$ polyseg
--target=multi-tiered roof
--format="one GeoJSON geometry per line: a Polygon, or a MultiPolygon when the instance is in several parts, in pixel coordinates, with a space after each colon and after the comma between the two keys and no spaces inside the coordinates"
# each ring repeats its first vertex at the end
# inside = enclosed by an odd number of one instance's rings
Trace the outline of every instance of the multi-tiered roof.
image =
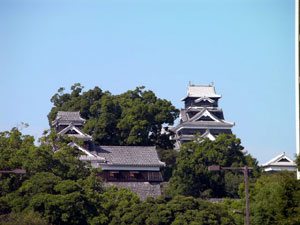
{"type": "Polygon", "coordinates": [[[179,124],[175,127],[171,128],[175,135],[174,139],[176,140],[175,147],[177,150],[184,143],[189,141],[198,133],[201,137],[205,138],[206,137],[212,140],[215,140],[216,136],[221,133],[225,133],[232,134],[231,129],[235,124],[230,122],[225,121],[222,109],[218,107],[218,101],[223,96],[216,94],[214,85],[195,85],[189,84],[187,93],[186,97],[181,100],[185,102],[185,108],[180,110],[180,120],[179,124]]]}

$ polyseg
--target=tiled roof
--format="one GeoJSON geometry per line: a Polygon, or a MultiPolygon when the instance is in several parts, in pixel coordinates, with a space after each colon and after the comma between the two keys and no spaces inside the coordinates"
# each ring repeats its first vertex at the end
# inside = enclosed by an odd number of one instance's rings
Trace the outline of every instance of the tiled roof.
{"type": "Polygon", "coordinates": [[[58,111],[57,114],[56,118],[52,123],[52,125],[54,125],[58,123],[59,121],[70,122],[80,122],[85,123],[83,122],[87,121],[80,116],[80,112],[79,111],[75,112],[65,111],[58,111]]]}
{"type": "Polygon", "coordinates": [[[165,163],[161,162],[157,154],[156,148],[151,146],[95,146],[94,152],[93,150],[92,153],[97,155],[106,159],[106,165],[112,165],[133,166],[158,166],[160,167],[165,166],[165,163]]]}
{"type": "Polygon", "coordinates": [[[190,84],[188,87],[187,95],[188,96],[181,100],[185,100],[188,97],[195,97],[199,98],[202,97],[219,98],[222,96],[217,94],[216,95],[215,89],[213,85],[194,85],[190,84]]]}
{"type": "Polygon", "coordinates": [[[134,192],[139,196],[141,201],[145,201],[148,196],[158,197],[161,195],[161,191],[160,184],[158,183],[140,182],[108,182],[104,183],[105,188],[106,187],[111,186],[116,186],[119,188],[128,188],[133,192],[134,192]]]}
{"type": "Polygon", "coordinates": [[[105,159],[98,156],[85,155],[81,155],[79,158],[80,160],[85,161],[96,161],[101,163],[105,163],[105,159]]]}

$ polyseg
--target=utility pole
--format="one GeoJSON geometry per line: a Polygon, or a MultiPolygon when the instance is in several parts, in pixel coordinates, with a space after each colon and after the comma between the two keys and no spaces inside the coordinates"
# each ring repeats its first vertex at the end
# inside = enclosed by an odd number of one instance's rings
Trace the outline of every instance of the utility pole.
{"type": "Polygon", "coordinates": [[[209,166],[208,169],[210,171],[230,170],[239,170],[243,171],[244,175],[245,183],[245,188],[246,206],[245,219],[245,223],[246,225],[250,225],[250,216],[249,199],[249,193],[248,180],[248,172],[249,170],[253,170],[253,167],[247,167],[249,166],[241,167],[222,167],[218,165],[212,165],[214,166],[209,166]]]}

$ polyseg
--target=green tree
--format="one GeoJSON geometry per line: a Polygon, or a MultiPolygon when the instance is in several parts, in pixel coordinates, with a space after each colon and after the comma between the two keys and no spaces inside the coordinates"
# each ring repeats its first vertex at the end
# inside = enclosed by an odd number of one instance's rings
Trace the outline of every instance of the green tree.
{"type": "MultiPolygon", "coordinates": [[[[27,135],[23,135],[15,127],[9,132],[2,132],[0,135],[0,155],[1,169],[6,170],[12,170],[18,168],[26,169],[27,173],[23,175],[15,174],[0,174],[0,215],[8,215],[12,212],[20,213],[25,215],[29,211],[37,212],[53,224],[87,224],[87,222],[98,216],[97,205],[93,203],[99,194],[103,192],[101,184],[91,169],[89,169],[88,165],[78,159],[80,152],[76,149],[69,147],[66,142],[56,143],[61,148],[53,155],[52,146],[44,142],[39,147],[35,146],[33,137],[27,135]]],[[[47,141],[47,138],[42,139],[47,141]]],[[[4,216],[6,218],[10,217],[4,216]]]]}
{"type": "Polygon", "coordinates": [[[50,224],[47,219],[44,218],[40,216],[41,215],[35,212],[31,211],[23,214],[21,213],[11,213],[7,215],[4,215],[0,216],[0,225],[50,225],[50,224]]]}
{"type": "MultiPolygon", "coordinates": [[[[233,135],[220,134],[214,142],[206,138],[200,142],[191,142],[187,143],[182,146],[177,158],[176,163],[177,166],[170,181],[170,190],[174,195],[179,194],[197,197],[221,197],[233,195],[232,193],[228,194],[226,193],[225,180],[225,173],[224,171],[216,172],[211,172],[206,168],[211,165],[230,166],[244,166],[246,165],[254,167],[254,176],[259,176],[259,169],[257,165],[257,161],[250,156],[245,154],[241,145],[241,141],[233,135]]],[[[225,171],[226,173],[231,173],[236,174],[236,172],[225,171]]]]}
{"type": "Polygon", "coordinates": [[[130,90],[120,95],[113,95],[107,91],[103,92],[98,86],[93,89],[82,93],[83,87],[78,83],[71,86],[71,93],[64,93],[64,88],[60,88],[56,94],[50,99],[54,106],[48,115],[49,123],[54,120],[58,111],[80,111],[81,115],[87,120],[83,130],[93,136],[94,140],[97,144],[108,145],[155,145],[165,149],[173,149],[173,143],[169,138],[170,134],[161,134],[162,125],[167,124],[172,125],[179,114],[179,110],[174,107],[170,102],[164,99],[157,98],[155,94],[149,90],[144,90],[144,87],[138,87],[134,90],[130,90]]]}
{"type": "Polygon", "coordinates": [[[114,186],[104,189],[106,190],[102,193],[100,197],[101,205],[102,221],[106,222],[102,224],[116,225],[121,224],[121,219],[124,215],[132,210],[133,209],[131,208],[141,203],[140,202],[139,197],[134,193],[125,188],[123,188],[119,189],[114,186]]]}
{"type": "Polygon", "coordinates": [[[161,171],[164,181],[169,181],[169,180],[172,176],[174,170],[176,166],[176,160],[178,152],[177,152],[172,149],[164,149],[158,148],[157,150],[160,160],[166,163],[166,166],[161,169],[161,171]]]}
{"type": "MultiPolygon", "coordinates": [[[[272,174],[264,174],[249,186],[250,214],[250,223],[256,225],[282,225],[280,224],[289,225],[298,225],[300,220],[300,184],[296,177],[294,172],[282,171],[272,174]]],[[[240,184],[239,194],[242,199],[239,201],[226,200],[225,204],[228,208],[230,213],[234,218],[237,224],[244,224],[244,216],[239,214],[232,214],[232,211],[237,209],[244,211],[245,209],[245,189],[243,184],[240,184]]]]}
{"type": "Polygon", "coordinates": [[[123,216],[120,224],[128,224],[139,225],[143,224],[150,225],[154,224],[157,225],[177,225],[192,224],[196,225],[230,224],[235,224],[233,218],[228,214],[226,209],[221,205],[216,203],[212,203],[191,197],[177,196],[169,201],[161,197],[155,200],[152,198],[148,198],[147,201],[132,206],[132,208],[126,213],[123,216]]]}

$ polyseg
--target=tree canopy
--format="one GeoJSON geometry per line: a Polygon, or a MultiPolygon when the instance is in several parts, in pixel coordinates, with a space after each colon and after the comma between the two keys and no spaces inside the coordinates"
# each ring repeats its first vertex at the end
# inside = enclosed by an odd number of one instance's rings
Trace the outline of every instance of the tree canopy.
{"type": "Polygon", "coordinates": [[[138,196],[127,189],[119,189],[115,187],[103,188],[95,173],[88,165],[78,160],[79,151],[68,146],[64,140],[54,138],[52,133],[42,139],[41,146],[35,146],[33,137],[23,134],[15,128],[10,131],[0,133],[0,170],[10,170],[18,168],[27,170],[27,174],[0,174],[0,224],[56,224],[60,225],[75,224],[107,225],[128,224],[142,225],[147,224],[216,224],[234,224],[233,218],[222,205],[215,204],[190,197],[178,196],[172,199],[161,197],[157,199],[149,198],[144,202],[140,202],[138,196]],[[59,151],[52,153],[53,144],[59,146],[59,151]]]}
{"type": "MultiPolygon", "coordinates": [[[[224,134],[220,134],[214,142],[206,138],[199,142],[191,142],[183,144],[178,154],[176,162],[177,166],[173,172],[173,176],[170,180],[170,187],[171,191],[174,195],[179,194],[197,197],[224,197],[229,195],[226,192],[225,172],[224,171],[214,172],[208,171],[207,167],[211,165],[230,166],[254,166],[254,176],[259,176],[259,170],[257,161],[249,155],[243,152],[243,147],[240,140],[233,135],[224,134]]],[[[226,173],[239,174],[236,172],[226,171],[226,173]]],[[[235,188],[237,193],[238,188],[238,182],[235,188]]],[[[231,178],[227,177],[227,182],[231,178]]],[[[230,193],[233,195],[236,193],[230,193]]]]}
{"type": "Polygon", "coordinates": [[[162,125],[167,124],[172,125],[179,114],[179,110],[174,107],[171,102],[164,99],[157,98],[155,94],[150,90],[145,90],[144,87],[138,87],[134,90],[130,90],[120,95],[113,95],[107,91],[103,92],[99,87],[83,92],[83,87],[78,82],[71,87],[71,93],[64,93],[65,88],[60,88],[56,94],[50,99],[54,106],[48,115],[49,123],[54,120],[58,111],[80,111],[83,118],[88,119],[83,130],[93,136],[95,143],[103,145],[155,145],[165,149],[169,148],[173,148],[173,143],[169,138],[169,134],[161,134],[162,125]]]}
{"type": "Polygon", "coordinates": [[[155,200],[152,198],[148,198],[147,201],[143,202],[139,204],[133,205],[129,212],[128,212],[121,218],[120,222],[115,224],[127,224],[138,225],[142,224],[149,225],[189,225],[217,225],[221,224],[223,225],[227,224],[234,225],[235,223],[232,217],[228,213],[225,207],[224,208],[221,204],[213,203],[194,198],[192,197],[177,196],[172,199],[168,200],[162,197],[155,200]]]}
{"type": "MultiPolygon", "coordinates": [[[[300,213],[300,182],[297,180],[294,172],[286,171],[282,171],[271,174],[264,174],[260,177],[254,183],[250,183],[249,189],[250,213],[250,223],[256,225],[264,224],[265,225],[298,225],[300,220],[299,211],[300,213]]],[[[244,216],[240,214],[233,214],[232,210],[245,210],[245,188],[243,184],[240,185],[239,194],[242,200],[238,201],[227,200],[225,203],[229,209],[229,213],[233,216],[237,224],[244,224],[244,216]]]]}
{"type": "Polygon", "coordinates": [[[33,136],[24,135],[17,129],[15,128],[10,131],[0,132],[0,170],[26,169],[27,174],[0,174],[0,222],[22,224],[18,222],[19,219],[30,220],[29,224],[36,224],[34,223],[47,224],[44,219],[51,224],[108,224],[111,219],[110,213],[120,208],[119,204],[125,204],[129,205],[139,202],[139,198],[133,193],[128,190],[119,190],[115,188],[110,188],[104,189],[100,181],[95,174],[95,169],[91,169],[89,165],[79,160],[78,157],[80,153],[77,149],[69,147],[66,142],[56,139],[56,145],[60,146],[59,150],[54,154],[52,150],[53,143],[47,143],[48,138],[44,137],[40,146],[35,146],[33,136]],[[39,220],[35,220],[33,215],[37,214],[43,217],[39,220]],[[12,216],[15,215],[15,222],[12,216]]]}

